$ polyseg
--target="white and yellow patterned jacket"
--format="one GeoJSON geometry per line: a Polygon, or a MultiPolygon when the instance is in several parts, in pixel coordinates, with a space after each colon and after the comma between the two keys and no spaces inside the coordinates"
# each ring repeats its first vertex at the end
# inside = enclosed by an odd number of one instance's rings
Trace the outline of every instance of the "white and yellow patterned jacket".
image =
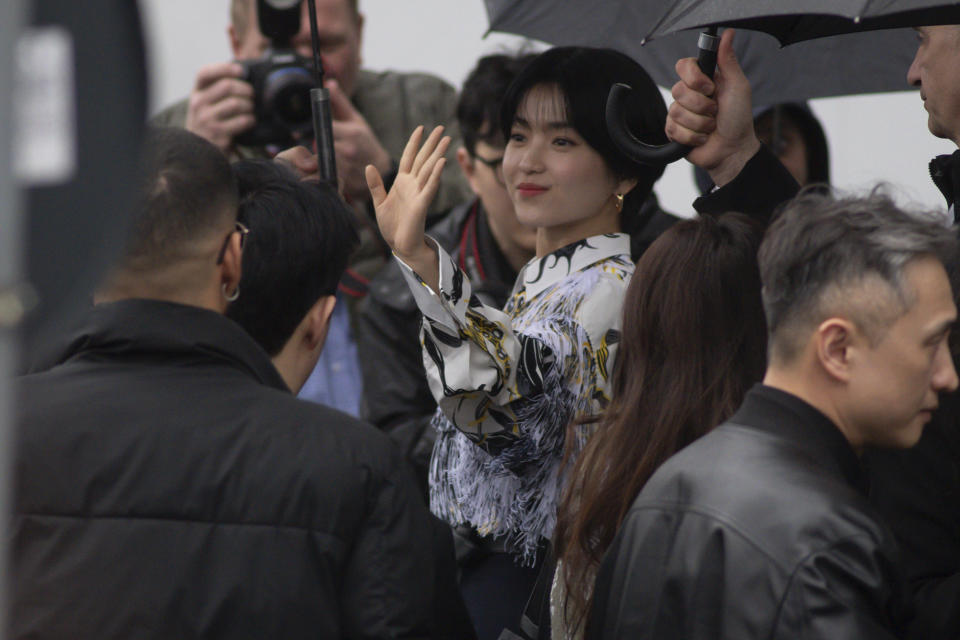
{"type": "Polygon", "coordinates": [[[424,318],[421,335],[429,384],[439,406],[433,425],[440,431],[431,464],[431,509],[450,524],[470,523],[483,535],[507,536],[509,545],[531,561],[541,539],[552,536],[562,481],[560,471],[567,428],[575,419],[600,413],[610,400],[610,375],[619,340],[623,297],[634,270],[627,233],[588,237],[528,263],[519,273],[514,289],[502,311],[483,305],[472,293],[470,282],[446,252],[439,248],[440,292],[434,292],[404,263],[402,268],[424,318]]]}

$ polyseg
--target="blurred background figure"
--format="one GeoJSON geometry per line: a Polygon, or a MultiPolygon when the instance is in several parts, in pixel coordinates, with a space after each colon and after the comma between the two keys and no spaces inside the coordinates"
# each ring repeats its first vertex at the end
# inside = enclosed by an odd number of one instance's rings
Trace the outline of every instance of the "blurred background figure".
{"type": "MultiPolygon", "coordinates": [[[[367,295],[369,282],[389,259],[389,250],[377,231],[363,173],[365,165],[374,164],[390,182],[409,133],[417,124],[449,124],[451,135],[458,136],[454,120],[457,92],[448,84],[431,74],[404,72],[373,72],[361,68],[364,20],[356,0],[317,0],[317,26],[325,75],[330,93],[337,169],[345,198],[355,207],[361,242],[350,258],[339,291],[340,302],[331,321],[329,343],[299,396],[358,416],[363,383],[357,353],[355,305],[367,295]]],[[[272,50],[286,50],[302,57],[300,69],[311,60],[311,39],[306,1],[292,7],[294,29],[287,29],[274,13],[262,10],[262,0],[231,0],[228,36],[234,60],[206,65],[197,72],[191,95],[155,115],[154,124],[187,128],[214,143],[232,158],[267,157],[297,142],[310,143],[302,137],[311,133],[309,109],[285,108],[277,97],[271,104],[265,83],[245,69],[266,64],[272,50]],[[296,119],[284,115],[285,126],[261,129],[276,118],[276,111],[300,113],[296,119]],[[283,33],[287,38],[271,41],[264,33],[283,33]]],[[[467,197],[467,187],[457,172],[446,172],[430,216],[436,217],[467,197]]]]}

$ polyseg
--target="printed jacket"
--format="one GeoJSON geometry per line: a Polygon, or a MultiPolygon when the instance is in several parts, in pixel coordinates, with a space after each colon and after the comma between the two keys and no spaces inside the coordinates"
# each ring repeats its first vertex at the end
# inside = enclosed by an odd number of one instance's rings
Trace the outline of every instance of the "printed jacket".
{"type": "Polygon", "coordinates": [[[513,548],[531,562],[542,539],[552,536],[561,487],[560,466],[568,426],[579,418],[599,414],[609,403],[611,372],[620,337],[622,302],[635,266],[630,259],[630,237],[624,233],[589,237],[529,263],[522,270],[503,311],[482,304],[455,261],[439,248],[440,292],[432,292],[409,267],[403,270],[424,318],[421,336],[430,388],[439,406],[435,422],[439,434],[431,464],[431,510],[452,524],[470,523],[481,535],[507,536],[513,548]]]}

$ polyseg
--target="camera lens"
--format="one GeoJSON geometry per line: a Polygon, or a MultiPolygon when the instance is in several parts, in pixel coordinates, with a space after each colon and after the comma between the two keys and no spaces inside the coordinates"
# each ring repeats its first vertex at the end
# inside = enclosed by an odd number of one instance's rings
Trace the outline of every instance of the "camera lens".
{"type": "Polygon", "coordinates": [[[267,75],[264,84],[264,104],[267,111],[273,114],[276,119],[291,129],[296,129],[310,124],[312,116],[309,93],[313,85],[310,73],[302,67],[285,67],[276,70],[267,75]]]}

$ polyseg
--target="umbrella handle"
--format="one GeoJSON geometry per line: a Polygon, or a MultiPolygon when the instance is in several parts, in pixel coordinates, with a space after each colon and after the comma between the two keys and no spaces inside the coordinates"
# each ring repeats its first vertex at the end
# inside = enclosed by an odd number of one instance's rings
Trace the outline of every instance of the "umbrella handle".
{"type": "MultiPolygon", "coordinates": [[[[642,142],[630,131],[626,121],[626,107],[631,88],[627,84],[617,83],[611,87],[606,104],[606,122],[609,135],[619,150],[637,163],[661,165],[671,163],[685,156],[693,149],[689,146],[674,142],[661,145],[652,145],[642,142]]],[[[701,33],[698,44],[699,48],[698,65],[707,76],[712,78],[715,72],[719,42],[716,28],[712,27],[701,33]]]]}

